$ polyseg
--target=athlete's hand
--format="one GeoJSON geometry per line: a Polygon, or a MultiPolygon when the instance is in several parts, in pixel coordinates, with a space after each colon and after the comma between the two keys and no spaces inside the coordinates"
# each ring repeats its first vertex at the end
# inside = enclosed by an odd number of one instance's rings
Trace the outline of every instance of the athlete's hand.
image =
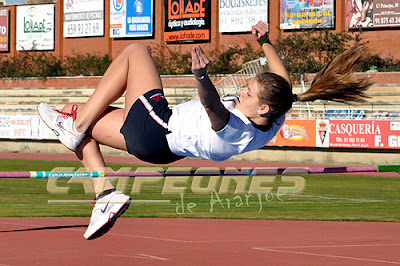
{"type": "Polygon", "coordinates": [[[206,55],[203,51],[200,46],[197,45],[192,48],[191,57],[192,55],[192,72],[195,76],[198,80],[199,79],[205,76],[207,72],[207,68],[210,61],[206,55]]]}
{"type": "Polygon", "coordinates": [[[257,42],[261,42],[267,39],[269,34],[269,25],[268,23],[259,21],[256,25],[252,26],[252,35],[253,37],[257,42]]]}

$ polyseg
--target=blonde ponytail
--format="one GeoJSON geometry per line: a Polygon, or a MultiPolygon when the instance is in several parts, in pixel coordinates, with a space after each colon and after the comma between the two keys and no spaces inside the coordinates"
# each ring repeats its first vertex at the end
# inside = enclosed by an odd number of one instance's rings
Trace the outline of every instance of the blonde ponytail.
{"type": "Polygon", "coordinates": [[[326,100],[340,102],[348,104],[365,102],[367,97],[364,92],[373,84],[367,77],[356,79],[352,78],[352,74],[369,58],[365,45],[361,45],[350,49],[337,56],[319,72],[316,75],[309,89],[304,93],[296,96],[297,101],[305,101],[326,100]]]}

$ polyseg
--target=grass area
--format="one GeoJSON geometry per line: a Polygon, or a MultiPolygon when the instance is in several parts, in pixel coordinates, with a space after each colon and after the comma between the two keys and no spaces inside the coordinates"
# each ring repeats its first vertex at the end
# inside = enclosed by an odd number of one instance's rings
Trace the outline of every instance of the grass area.
{"type": "MultiPolygon", "coordinates": [[[[133,199],[148,202],[133,202],[133,206],[125,213],[123,217],[169,217],[263,219],[326,220],[357,221],[375,221],[400,222],[400,201],[399,197],[400,185],[400,177],[375,177],[358,175],[330,174],[304,175],[296,180],[305,180],[305,189],[298,194],[284,193],[277,192],[280,187],[293,187],[294,183],[283,180],[281,176],[276,176],[274,181],[269,175],[259,187],[259,192],[250,196],[247,192],[254,177],[245,176],[240,178],[245,184],[243,193],[235,193],[236,182],[230,182],[226,191],[220,191],[222,184],[227,182],[229,177],[215,177],[210,181],[210,177],[198,178],[201,182],[197,184],[192,177],[168,178],[162,178],[139,185],[140,179],[130,178],[120,178],[113,181],[118,188],[128,194],[132,194],[133,199]],[[216,181],[214,188],[206,189],[208,184],[216,181]],[[268,187],[272,187],[271,192],[263,191],[268,187]],[[153,200],[163,200],[162,204],[153,200]]],[[[0,216],[89,216],[93,207],[87,204],[94,196],[89,179],[0,179],[0,216]]],[[[0,167],[1,171],[51,170],[55,167],[80,167],[80,162],[70,162],[27,160],[0,160],[0,167]]],[[[112,164],[110,168],[117,170],[128,165],[112,164]]]]}

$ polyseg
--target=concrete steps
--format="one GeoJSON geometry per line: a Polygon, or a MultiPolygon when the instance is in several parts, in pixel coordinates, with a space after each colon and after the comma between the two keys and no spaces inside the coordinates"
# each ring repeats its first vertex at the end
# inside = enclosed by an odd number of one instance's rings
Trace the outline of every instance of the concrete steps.
{"type": "MultiPolygon", "coordinates": [[[[0,95],[0,114],[13,114],[17,113],[28,114],[36,114],[36,107],[39,102],[44,101],[59,109],[69,103],[85,103],[95,90],[95,87],[66,87],[62,88],[56,87],[26,88],[20,87],[14,88],[2,88],[0,95]]],[[[367,95],[371,97],[367,103],[353,106],[349,106],[342,104],[329,103],[324,101],[317,101],[308,103],[308,109],[315,113],[316,118],[322,117],[325,109],[354,109],[367,110],[371,113],[381,110],[391,112],[400,111],[400,85],[391,85],[379,84],[373,86],[367,91],[367,95]]],[[[190,99],[197,91],[197,87],[179,86],[169,87],[164,88],[164,92],[171,106],[184,102],[190,99]]],[[[307,109],[306,103],[295,103],[291,113],[298,113],[301,107],[304,113],[307,109]]],[[[124,107],[124,96],[113,103],[113,106],[120,107],[124,107]]],[[[294,86],[293,91],[299,94],[301,91],[301,86],[294,86]]]]}
{"type": "MultiPolygon", "coordinates": [[[[48,103],[55,108],[60,109],[68,103],[85,103],[93,93],[96,87],[67,87],[63,88],[53,87],[31,88],[18,87],[16,88],[2,88],[0,95],[0,114],[13,114],[17,113],[28,114],[32,114],[36,113],[36,107],[39,102],[44,101],[48,103]]],[[[190,87],[168,87],[163,90],[171,106],[175,105],[188,100],[194,94],[197,89],[190,87]]],[[[111,105],[113,106],[120,107],[124,107],[124,95],[111,105]]]]}

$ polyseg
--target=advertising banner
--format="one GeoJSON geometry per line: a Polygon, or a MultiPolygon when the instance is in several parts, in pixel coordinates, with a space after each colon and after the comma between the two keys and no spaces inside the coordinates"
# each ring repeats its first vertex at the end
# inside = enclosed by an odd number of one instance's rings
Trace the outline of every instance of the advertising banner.
{"type": "Polygon", "coordinates": [[[104,34],[104,0],[64,0],[64,37],[80,37],[103,36],[104,34]]]}
{"type": "Polygon", "coordinates": [[[6,115],[2,115],[0,118],[0,138],[3,139],[57,139],[55,135],[42,121],[38,115],[18,115],[12,116],[6,115]]]}
{"type": "Polygon", "coordinates": [[[110,38],[140,37],[149,37],[153,36],[153,0],[110,0],[110,38]]]}
{"type": "Polygon", "coordinates": [[[309,147],[316,147],[316,120],[286,120],[276,135],[267,145],[270,146],[286,146],[309,147]]]}
{"type": "Polygon", "coordinates": [[[0,52],[8,52],[9,50],[9,13],[7,8],[0,8],[0,52]]]}
{"type": "Polygon", "coordinates": [[[164,0],[165,10],[165,19],[164,40],[167,42],[185,42],[206,41],[210,40],[211,9],[211,0],[164,0]]]}
{"type": "Polygon", "coordinates": [[[322,28],[334,28],[334,16],[335,18],[334,9],[334,0],[280,0],[281,5],[280,16],[280,29],[299,29],[322,28]]]}
{"type": "Polygon", "coordinates": [[[276,135],[266,146],[281,146],[304,147],[337,148],[395,149],[400,149],[400,121],[391,120],[330,120],[326,119],[320,120],[286,120],[281,128],[276,135]]]}
{"type": "Polygon", "coordinates": [[[329,126],[330,138],[330,142],[329,147],[346,148],[361,148],[392,149],[396,149],[400,147],[400,121],[376,120],[330,120],[329,126]]]}
{"type": "Polygon", "coordinates": [[[9,21],[8,14],[8,9],[6,8],[0,8],[0,52],[8,52],[10,46],[9,45],[10,40],[8,32],[9,32],[9,28],[8,21],[9,21]]]}
{"type": "Polygon", "coordinates": [[[377,0],[373,1],[371,0],[371,6],[373,6],[372,10],[373,18],[373,27],[383,27],[394,26],[398,27],[400,24],[400,1],[386,0],[377,0]]]}
{"type": "Polygon", "coordinates": [[[19,5],[28,4],[32,5],[37,4],[51,3],[54,1],[48,0],[47,1],[41,0],[28,0],[30,1],[24,0],[2,0],[2,1],[4,4],[4,6],[8,6],[19,5]]]}
{"type": "Polygon", "coordinates": [[[17,6],[16,36],[16,48],[18,51],[27,50],[54,50],[54,5],[50,4],[48,5],[37,5],[17,6]]]}
{"type": "Polygon", "coordinates": [[[225,33],[238,32],[251,32],[251,26],[256,24],[259,20],[260,21],[268,22],[268,0],[242,1],[219,0],[219,32],[225,33]]]}
{"type": "Polygon", "coordinates": [[[347,0],[346,5],[346,24],[347,28],[352,28],[385,27],[396,27],[400,26],[400,0],[347,0]]]}

